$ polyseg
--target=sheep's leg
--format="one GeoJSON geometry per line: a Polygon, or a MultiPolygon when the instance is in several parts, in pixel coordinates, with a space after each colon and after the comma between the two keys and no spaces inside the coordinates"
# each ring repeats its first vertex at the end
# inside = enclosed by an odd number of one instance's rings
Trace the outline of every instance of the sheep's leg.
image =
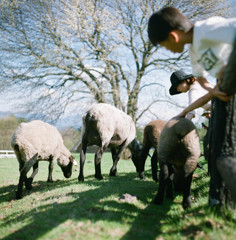
{"type": "Polygon", "coordinates": [[[160,163],[160,174],[159,183],[158,192],[154,200],[154,203],[157,204],[162,204],[163,202],[164,197],[164,193],[166,186],[168,183],[169,174],[168,169],[168,165],[164,163],[160,163]]]}
{"type": "Polygon", "coordinates": [[[53,157],[51,155],[49,161],[48,173],[48,177],[47,182],[53,182],[52,173],[54,165],[53,157]]]}
{"type": "Polygon", "coordinates": [[[25,182],[25,185],[28,190],[32,189],[32,183],[34,178],[38,172],[38,160],[33,166],[33,172],[31,176],[29,177],[31,178],[27,178],[25,182]]]}
{"type": "Polygon", "coordinates": [[[16,199],[21,199],[22,197],[23,184],[27,181],[27,174],[30,169],[34,163],[34,158],[32,158],[32,159],[26,162],[20,172],[20,176],[17,190],[16,195],[16,199]]]}
{"type": "Polygon", "coordinates": [[[113,159],[113,165],[111,169],[110,170],[110,176],[116,176],[117,174],[117,165],[120,158],[123,150],[125,149],[126,145],[126,141],[122,143],[119,148],[113,159]]]}
{"type": "Polygon", "coordinates": [[[183,200],[182,205],[184,209],[185,209],[191,206],[191,185],[193,173],[190,174],[186,177],[184,177],[183,182],[183,200]]]}
{"type": "Polygon", "coordinates": [[[87,140],[86,142],[83,138],[82,141],[82,146],[80,154],[80,172],[78,177],[78,181],[84,181],[84,177],[83,170],[85,161],[85,157],[87,148],[87,140]]]}
{"type": "Polygon", "coordinates": [[[150,148],[148,147],[143,147],[140,154],[139,167],[139,175],[140,179],[145,179],[145,176],[144,171],[146,159],[148,155],[149,151],[150,148]]]}
{"type": "Polygon", "coordinates": [[[100,147],[97,151],[95,155],[95,178],[99,180],[102,180],[103,178],[101,174],[101,160],[103,153],[104,150],[103,147],[100,147]]]}
{"type": "Polygon", "coordinates": [[[157,150],[155,150],[152,156],[151,160],[152,176],[153,180],[156,182],[158,182],[157,165],[158,161],[158,157],[157,150]]]}
{"type": "MultiPolygon", "coordinates": [[[[116,158],[117,152],[116,154],[116,149],[114,148],[110,148],[112,156],[113,162],[113,166],[116,158]]],[[[115,170],[112,170],[111,168],[110,172],[110,176],[117,176],[117,170],[115,167],[115,170]]]]}
{"type": "Polygon", "coordinates": [[[173,168],[171,164],[168,164],[168,175],[166,191],[166,197],[169,199],[173,199],[173,189],[172,185],[174,172],[173,168]]]}

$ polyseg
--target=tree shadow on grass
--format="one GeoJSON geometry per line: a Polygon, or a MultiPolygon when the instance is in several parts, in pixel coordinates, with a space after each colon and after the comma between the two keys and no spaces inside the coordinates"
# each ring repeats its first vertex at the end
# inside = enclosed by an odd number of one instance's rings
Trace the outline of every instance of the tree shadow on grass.
{"type": "MultiPolygon", "coordinates": [[[[122,239],[148,239],[155,239],[157,235],[161,232],[161,222],[170,208],[172,202],[165,201],[164,206],[157,206],[149,202],[153,198],[157,190],[157,184],[151,181],[140,181],[137,177],[137,173],[128,173],[115,178],[111,178],[104,174],[104,181],[95,181],[93,176],[86,177],[86,182],[77,184],[85,184],[94,189],[81,192],[67,192],[65,196],[69,197],[74,200],[67,202],[61,202],[62,196],[50,196],[44,199],[45,204],[43,203],[20,216],[12,214],[4,218],[0,226],[5,227],[9,224],[13,224],[18,222],[22,222],[24,226],[2,239],[6,240],[11,239],[37,239],[51,231],[55,228],[69,220],[80,222],[90,222],[95,223],[102,220],[113,222],[121,222],[125,221],[132,226],[122,239]],[[145,209],[141,208],[136,204],[119,201],[119,198],[126,193],[136,196],[140,204],[148,206],[145,209]],[[51,203],[47,204],[48,200],[51,203]],[[114,195],[116,196],[114,200],[114,195]]],[[[68,186],[77,182],[77,178],[63,181],[57,181],[52,184],[42,182],[38,182],[33,190],[41,193],[59,188],[68,186]]],[[[77,231],[76,236],[81,232],[80,227],[73,225],[73,231],[77,231]]],[[[23,204],[25,199],[18,200],[23,204]]],[[[9,190],[13,187],[9,185],[9,190]]],[[[112,233],[107,232],[108,236],[112,233]]],[[[9,194],[8,198],[13,194],[9,194]]]]}
{"type": "MultiPolygon", "coordinates": [[[[58,187],[63,187],[71,184],[73,180],[74,179],[65,179],[63,180],[55,180],[54,182],[38,181],[34,181],[32,185],[33,186],[32,190],[27,190],[24,185],[23,188],[23,198],[31,194],[32,193],[37,191],[42,192],[48,191],[48,190],[57,188],[58,187]]],[[[11,185],[0,187],[0,203],[16,200],[15,195],[16,195],[17,187],[18,182],[16,185],[11,184],[11,185]]]]}

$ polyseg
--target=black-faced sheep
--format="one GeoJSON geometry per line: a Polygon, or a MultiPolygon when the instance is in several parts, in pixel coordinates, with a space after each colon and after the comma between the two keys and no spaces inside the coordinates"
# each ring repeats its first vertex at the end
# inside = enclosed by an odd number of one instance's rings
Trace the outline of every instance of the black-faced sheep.
{"type": "Polygon", "coordinates": [[[191,205],[191,185],[193,173],[197,167],[198,159],[201,153],[200,145],[200,141],[195,125],[189,120],[185,118],[174,118],[167,122],[167,123],[162,131],[159,139],[158,152],[158,157],[160,165],[160,175],[158,192],[153,202],[157,204],[162,204],[163,202],[165,187],[166,189],[166,197],[173,198],[172,184],[172,180],[173,172],[175,180],[173,184],[182,184],[183,198],[182,204],[184,209],[191,205]]]}
{"type": "Polygon", "coordinates": [[[16,155],[19,165],[20,176],[19,180],[18,189],[16,193],[16,198],[18,199],[22,198],[22,191],[24,182],[27,189],[31,189],[33,180],[38,171],[38,161],[44,160],[45,161],[49,161],[49,168],[48,181],[51,182],[53,181],[52,176],[53,167],[55,160],[61,168],[65,177],[68,178],[72,175],[72,167],[74,162],[74,158],[68,149],[64,146],[62,137],[58,130],[53,126],[38,120],[27,123],[21,123],[20,125],[12,136],[11,145],[16,155]],[[31,177],[27,178],[27,173],[33,165],[33,172],[31,177]]]}
{"type": "Polygon", "coordinates": [[[139,175],[140,179],[144,179],[145,178],[144,173],[144,168],[146,159],[149,153],[150,148],[154,147],[154,152],[151,158],[152,177],[154,181],[158,182],[157,167],[158,160],[157,151],[160,134],[166,123],[166,121],[160,120],[153,120],[145,126],[144,130],[143,139],[143,143],[140,155],[139,170],[139,175]]]}
{"type": "Polygon", "coordinates": [[[80,171],[78,179],[80,181],[84,181],[84,177],[83,170],[85,161],[85,157],[87,146],[91,145],[95,145],[99,146],[99,147],[95,155],[95,178],[99,179],[103,179],[101,172],[101,159],[104,151],[108,146],[111,151],[113,161],[113,165],[110,171],[110,176],[117,176],[117,164],[119,160],[123,150],[127,147],[131,150],[131,158],[137,170],[139,153],[141,148],[139,142],[135,139],[136,133],[135,125],[131,117],[122,111],[111,105],[103,103],[93,105],[84,115],[83,118],[83,124],[81,137],[80,164],[80,171]]]}

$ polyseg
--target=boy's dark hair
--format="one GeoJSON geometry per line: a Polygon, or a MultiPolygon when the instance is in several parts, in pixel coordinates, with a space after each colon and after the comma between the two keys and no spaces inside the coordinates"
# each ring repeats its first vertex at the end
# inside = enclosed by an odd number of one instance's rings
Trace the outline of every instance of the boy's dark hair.
{"type": "Polygon", "coordinates": [[[158,11],[153,14],[152,15],[149,20],[148,25],[148,34],[149,38],[153,45],[155,45],[155,46],[159,43],[166,40],[168,38],[168,34],[173,30],[179,30],[185,32],[189,31],[193,26],[193,23],[187,18],[177,9],[173,7],[165,7],[158,11]]]}

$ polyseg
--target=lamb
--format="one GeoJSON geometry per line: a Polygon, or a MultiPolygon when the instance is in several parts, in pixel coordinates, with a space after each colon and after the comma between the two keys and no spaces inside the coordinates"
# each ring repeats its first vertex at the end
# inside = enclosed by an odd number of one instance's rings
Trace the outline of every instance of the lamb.
{"type": "Polygon", "coordinates": [[[172,199],[173,195],[171,178],[172,178],[174,172],[174,183],[178,189],[180,184],[182,185],[183,197],[182,205],[184,209],[185,209],[191,206],[191,185],[193,173],[196,169],[201,152],[200,145],[200,141],[195,125],[189,120],[185,118],[173,118],[168,121],[161,133],[159,140],[158,151],[158,155],[160,167],[160,175],[158,192],[154,200],[154,204],[162,204],[163,202],[165,187],[166,189],[166,197],[172,199]]]}
{"type": "Polygon", "coordinates": [[[158,181],[157,168],[158,159],[157,154],[158,145],[160,134],[166,123],[166,121],[160,120],[153,120],[146,125],[144,129],[143,139],[142,150],[141,148],[139,167],[139,175],[140,179],[144,179],[145,178],[144,173],[144,168],[146,159],[149,153],[150,148],[152,147],[155,149],[153,154],[151,158],[152,173],[152,177],[155,182],[157,182],[158,181]]]}
{"type": "Polygon", "coordinates": [[[61,168],[65,177],[70,179],[72,172],[73,163],[76,164],[76,162],[74,162],[74,158],[68,149],[64,146],[62,137],[58,130],[53,126],[39,120],[35,120],[27,123],[21,123],[15,132],[12,137],[11,144],[16,156],[19,163],[19,167],[20,175],[18,187],[16,194],[16,199],[22,198],[22,191],[24,182],[27,189],[32,189],[32,183],[34,178],[38,171],[38,161],[44,160],[45,161],[49,161],[49,167],[48,182],[53,182],[52,175],[53,167],[55,160],[61,168]],[[33,165],[33,172],[31,177],[27,178],[27,173],[33,165]]]}
{"type": "Polygon", "coordinates": [[[110,171],[110,176],[117,176],[117,164],[119,160],[123,150],[127,147],[131,150],[132,157],[131,157],[137,172],[138,168],[138,161],[139,153],[141,148],[140,144],[136,138],[136,131],[134,122],[131,117],[122,111],[113,106],[109,104],[99,103],[92,106],[84,115],[82,119],[83,123],[81,138],[80,163],[80,172],[78,178],[79,181],[84,181],[84,177],[83,170],[84,167],[86,150],[88,145],[95,145],[99,146],[99,147],[95,155],[95,178],[100,180],[103,179],[101,172],[101,159],[104,151],[108,146],[111,151],[113,161],[113,165],[110,171]]]}

